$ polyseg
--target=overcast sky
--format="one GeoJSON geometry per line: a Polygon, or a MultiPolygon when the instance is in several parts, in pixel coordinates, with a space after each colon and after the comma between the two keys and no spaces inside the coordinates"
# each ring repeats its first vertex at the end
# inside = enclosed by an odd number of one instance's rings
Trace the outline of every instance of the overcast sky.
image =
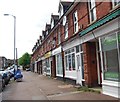
{"type": "MultiPolygon", "coordinates": [[[[43,29],[44,31],[45,27],[45,24],[50,22],[51,13],[56,14],[58,14],[58,10],[59,0],[0,0],[0,56],[5,56],[6,58],[13,59],[14,57],[14,47],[13,43],[14,33],[14,20],[12,16],[6,16],[2,15],[6,13],[8,14],[11,14],[15,16],[16,16],[16,45],[18,52],[18,58],[22,56],[25,52],[32,53],[32,49],[40,35],[41,35],[43,29]]],[[[74,0],[70,0],[68,1],[72,1],[74,0]]]]}

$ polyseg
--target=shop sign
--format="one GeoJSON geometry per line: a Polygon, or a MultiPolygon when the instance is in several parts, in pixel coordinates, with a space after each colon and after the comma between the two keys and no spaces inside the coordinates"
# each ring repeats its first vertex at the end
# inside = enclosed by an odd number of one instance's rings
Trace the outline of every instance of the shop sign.
{"type": "Polygon", "coordinates": [[[51,52],[49,52],[45,54],[44,57],[47,58],[51,56],[52,55],[51,52]]]}
{"type": "Polygon", "coordinates": [[[61,53],[61,46],[52,51],[52,55],[55,55],[61,53]]]}
{"type": "Polygon", "coordinates": [[[120,74],[119,72],[106,72],[104,73],[105,77],[105,80],[111,80],[118,81],[120,74]]]}

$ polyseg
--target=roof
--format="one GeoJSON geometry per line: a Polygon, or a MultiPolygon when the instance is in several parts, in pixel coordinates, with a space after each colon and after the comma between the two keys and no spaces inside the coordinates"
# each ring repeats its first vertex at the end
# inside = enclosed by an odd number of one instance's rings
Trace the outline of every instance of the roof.
{"type": "Polygon", "coordinates": [[[62,13],[65,13],[71,5],[73,2],[65,1],[60,1],[58,11],[59,13],[60,7],[61,4],[63,7],[64,12],[62,13]]]}
{"type": "Polygon", "coordinates": [[[51,23],[53,18],[54,22],[54,25],[56,25],[59,20],[59,16],[57,15],[53,15],[52,13],[51,18],[51,23]]]}
{"type": "Polygon", "coordinates": [[[46,23],[45,31],[46,30],[50,30],[51,29],[51,25],[46,23]]]}
{"type": "Polygon", "coordinates": [[[53,20],[58,20],[59,18],[59,16],[57,15],[53,15],[52,13],[51,18],[55,19],[53,20]]]}

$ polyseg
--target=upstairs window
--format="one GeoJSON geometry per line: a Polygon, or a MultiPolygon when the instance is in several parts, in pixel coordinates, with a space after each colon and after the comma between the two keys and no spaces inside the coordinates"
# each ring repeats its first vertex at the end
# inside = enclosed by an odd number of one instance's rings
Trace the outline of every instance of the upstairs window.
{"type": "Polygon", "coordinates": [[[47,45],[48,51],[50,47],[50,40],[48,40],[47,45]]]}
{"type": "Polygon", "coordinates": [[[46,32],[46,35],[48,35],[48,29],[46,32]]]}
{"type": "Polygon", "coordinates": [[[56,42],[54,38],[52,42],[53,48],[55,48],[56,44],[56,42]]]}
{"type": "Polygon", "coordinates": [[[58,33],[58,44],[62,43],[61,42],[61,35],[59,31],[58,33]]]}
{"type": "Polygon", "coordinates": [[[66,16],[64,16],[63,19],[63,26],[65,26],[66,22],[66,16]]]}
{"type": "Polygon", "coordinates": [[[74,33],[76,33],[78,30],[78,20],[77,11],[75,11],[75,13],[73,15],[74,29],[74,33]]]}
{"type": "Polygon", "coordinates": [[[120,0],[112,0],[112,4],[113,8],[119,5],[120,4],[120,0]]]}
{"type": "Polygon", "coordinates": [[[68,38],[68,23],[66,21],[65,28],[65,39],[68,38]]]}
{"type": "Polygon", "coordinates": [[[51,25],[51,30],[54,26],[54,20],[52,18],[51,25]]]}
{"type": "Polygon", "coordinates": [[[61,18],[63,14],[63,6],[60,4],[59,16],[59,18],[61,18]]]}
{"type": "Polygon", "coordinates": [[[95,0],[90,0],[88,1],[89,5],[89,10],[90,22],[92,22],[96,20],[96,11],[95,4],[95,0]]]}

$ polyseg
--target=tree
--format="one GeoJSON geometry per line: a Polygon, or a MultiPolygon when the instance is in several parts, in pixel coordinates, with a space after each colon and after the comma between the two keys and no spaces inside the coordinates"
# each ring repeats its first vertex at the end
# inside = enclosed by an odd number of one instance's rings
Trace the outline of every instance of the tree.
{"type": "Polygon", "coordinates": [[[25,68],[30,66],[30,63],[31,55],[26,52],[26,53],[21,56],[23,57],[20,57],[18,62],[20,66],[21,65],[22,65],[24,70],[25,70],[25,68]]]}

